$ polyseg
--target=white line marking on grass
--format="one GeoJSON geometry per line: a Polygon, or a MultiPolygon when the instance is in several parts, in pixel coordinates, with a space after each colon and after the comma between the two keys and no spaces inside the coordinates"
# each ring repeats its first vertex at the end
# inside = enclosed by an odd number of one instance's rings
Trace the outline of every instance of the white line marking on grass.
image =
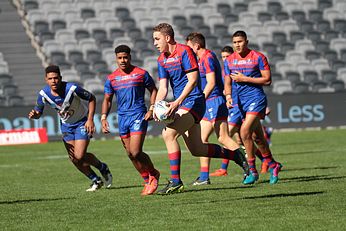
{"type": "Polygon", "coordinates": [[[69,157],[65,155],[54,155],[50,156],[47,156],[34,158],[37,159],[46,159],[50,160],[59,159],[65,159],[69,157]]]}
{"type": "Polygon", "coordinates": [[[0,165],[0,168],[10,168],[15,167],[19,167],[22,165],[16,164],[12,165],[0,165]]]}

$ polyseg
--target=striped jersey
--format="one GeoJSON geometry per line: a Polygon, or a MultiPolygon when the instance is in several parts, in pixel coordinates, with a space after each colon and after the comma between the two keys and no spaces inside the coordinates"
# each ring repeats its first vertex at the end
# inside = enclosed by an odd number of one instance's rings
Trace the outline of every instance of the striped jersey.
{"type": "Polygon", "coordinates": [[[104,89],[104,93],[111,95],[115,94],[117,102],[117,108],[118,114],[123,115],[131,115],[138,112],[146,112],[145,97],[145,90],[155,86],[154,81],[147,71],[133,65],[130,73],[126,73],[119,68],[109,75],[108,76],[105,82],[104,89]]]}
{"type": "MultiPolygon", "coordinates": [[[[194,53],[190,47],[182,44],[177,43],[175,50],[167,57],[163,52],[158,58],[158,71],[159,79],[168,79],[170,83],[173,93],[174,99],[178,98],[181,94],[187,83],[188,82],[187,73],[198,70],[198,65],[196,57],[194,53]]],[[[197,98],[204,97],[201,88],[200,76],[197,85],[186,98],[185,101],[189,101],[197,98]]]]}

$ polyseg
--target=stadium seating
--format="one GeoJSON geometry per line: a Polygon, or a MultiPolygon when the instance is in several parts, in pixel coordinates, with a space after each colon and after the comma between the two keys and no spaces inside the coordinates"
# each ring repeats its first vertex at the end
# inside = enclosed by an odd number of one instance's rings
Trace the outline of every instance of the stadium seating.
{"type": "MultiPolygon", "coordinates": [[[[299,93],[315,91],[325,88],[330,88],[338,91],[343,85],[339,83],[346,80],[340,76],[346,61],[346,18],[344,9],[346,5],[343,0],[285,0],[247,1],[241,2],[233,0],[196,0],[165,2],[169,7],[158,6],[154,0],[125,1],[127,2],[103,0],[59,0],[58,2],[50,0],[22,0],[23,7],[27,13],[25,17],[29,23],[48,60],[68,68],[82,72],[84,77],[79,76],[80,80],[90,79],[93,72],[96,78],[101,73],[106,73],[114,70],[114,47],[120,44],[128,44],[133,50],[133,64],[143,65],[151,71],[155,71],[157,54],[151,43],[152,26],[162,21],[171,22],[176,30],[177,41],[184,42],[185,36],[192,31],[201,31],[206,37],[208,47],[217,51],[225,45],[231,44],[230,36],[237,30],[245,30],[248,34],[251,48],[260,50],[267,55],[273,70],[273,78],[286,80],[268,91],[278,95],[287,92],[299,93]],[[326,82],[307,87],[305,83],[319,82],[318,80],[326,82]],[[294,88],[299,83],[299,89],[294,88]]],[[[6,69],[0,62],[0,72],[6,69]]]]}

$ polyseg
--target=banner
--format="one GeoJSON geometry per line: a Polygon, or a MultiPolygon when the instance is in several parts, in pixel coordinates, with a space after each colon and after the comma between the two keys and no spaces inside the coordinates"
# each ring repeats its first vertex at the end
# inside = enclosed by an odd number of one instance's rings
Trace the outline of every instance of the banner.
{"type": "Polygon", "coordinates": [[[47,135],[46,128],[38,128],[34,129],[28,129],[8,130],[0,130],[0,146],[3,145],[9,145],[28,144],[47,143],[48,139],[47,135]]]}
{"type": "MultiPolygon", "coordinates": [[[[268,103],[271,109],[271,113],[266,119],[266,125],[275,129],[289,129],[312,128],[316,128],[337,127],[346,125],[346,92],[338,93],[297,94],[281,95],[268,95],[268,103]]],[[[33,106],[22,106],[20,107],[0,107],[0,130],[9,130],[46,128],[47,134],[49,140],[56,140],[61,139],[60,124],[58,116],[55,110],[47,107],[39,120],[30,120],[27,116],[33,106]]],[[[111,139],[119,136],[117,113],[112,109],[107,118],[110,128],[110,134],[103,134],[101,128],[101,104],[98,104],[94,118],[96,131],[94,135],[95,139],[104,138],[111,139]]],[[[150,120],[147,134],[154,136],[160,135],[164,124],[150,120]]]]}

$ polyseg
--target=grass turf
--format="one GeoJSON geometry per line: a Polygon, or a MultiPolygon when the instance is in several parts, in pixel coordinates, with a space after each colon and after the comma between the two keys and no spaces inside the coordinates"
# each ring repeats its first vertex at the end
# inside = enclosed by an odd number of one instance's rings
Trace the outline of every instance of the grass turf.
{"type": "MultiPolygon", "coordinates": [[[[346,209],[345,188],[346,184],[345,155],[346,147],[345,138],[346,130],[324,130],[284,133],[274,133],[272,150],[276,159],[284,164],[278,184],[269,186],[269,174],[260,175],[260,179],[254,186],[245,186],[241,184],[241,170],[231,162],[228,176],[211,178],[212,185],[206,186],[194,186],[188,185],[199,175],[199,160],[191,156],[187,151],[183,152],[181,176],[185,186],[185,192],[167,196],[154,196],[141,197],[142,181],[123,151],[120,141],[109,140],[92,142],[89,147],[89,151],[93,152],[102,160],[108,163],[114,177],[113,187],[109,190],[103,189],[93,193],[84,192],[90,182],[69,163],[62,142],[52,142],[47,144],[0,147],[0,226],[2,230],[176,230],[344,230],[346,226],[345,213],[346,209]]],[[[161,172],[160,189],[166,183],[164,178],[169,178],[169,166],[164,144],[161,138],[146,139],[144,150],[150,155],[155,165],[161,172]]],[[[221,160],[213,160],[211,171],[219,168],[221,160]]]]}

